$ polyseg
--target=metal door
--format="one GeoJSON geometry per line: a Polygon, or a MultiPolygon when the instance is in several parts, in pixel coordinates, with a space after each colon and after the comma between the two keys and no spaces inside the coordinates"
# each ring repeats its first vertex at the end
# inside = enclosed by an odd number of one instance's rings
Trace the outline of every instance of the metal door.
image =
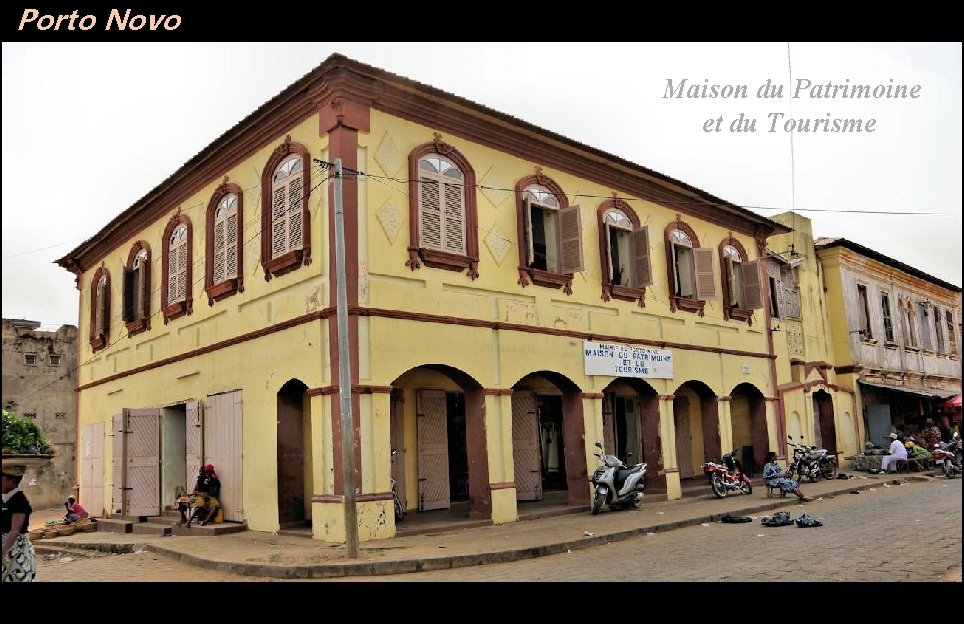
{"type": "Polygon", "coordinates": [[[867,413],[868,435],[870,441],[875,445],[881,448],[889,448],[891,441],[889,437],[892,425],[891,423],[890,406],[887,404],[871,405],[867,406],[867,413]]]}
{"type": "Polygon", "coordinates": [[[127,515],[131,517],[148,516],[158,516],[160,511],[160,409],[138,409],[128,411],[126,478],[128,501],[127,515]]]}
{"type": "Polygon", "coordinates": [[[534,393],[529,391],[514,391],[512,397],[512,423],[514,478],[518,500],[542,500],[542,490],[541,459],[538,438],[538,419],[536,413],[536,398],[534,393]]]}
{"type": "Polygon", "coordinates": [[[689,401],[687,397],[676,397],[673,402],[677,459],[677,464],[681,478],[691,477],[695,475],[692,454],[692,434],[690,426],[689,401]]]}
{"type": "Polygon", "coordinates": [[[209,395],[204,413],[203,439],[204,463],[213,464],[222,486],[220,501],[224,510],[224,520],[244,522],[242,478],[243,474],[242,431],[242,390],[236,390],[225,393],[209,395]]]}
{"type": "Polygon", "coordinates": [[[124,409],[120,415],[113,415],[111,423],[112,451],[112,468],[111,509],[113,514],[127,515],[126,479],[127,423],[127,414],[128,410],[124,409]]]}
{"type": "Polygon", "coordinates": [[[450,508],[449,462],[448,449],[446,396],[444,391],[431,390],[419,390],[417,406],[418,464],[419,492],[419,511],[450,508]]]}
{"type": "Polygon", "coordinates": [[[192,491],[199,475],[203,457],[203,422],[202,405],[196,399],[186,402],[185,445],[185,487],[188,492],[192,491]]]}
{"type": "Polygon", "coordinates": [[[80,476],[81,487],[79,492],[80,502],[93,517],[104,517],[105,513],[104,488],[104,448],[105,438],[103,422],[89,424],[84,426],[81,433],[80,476]]]}

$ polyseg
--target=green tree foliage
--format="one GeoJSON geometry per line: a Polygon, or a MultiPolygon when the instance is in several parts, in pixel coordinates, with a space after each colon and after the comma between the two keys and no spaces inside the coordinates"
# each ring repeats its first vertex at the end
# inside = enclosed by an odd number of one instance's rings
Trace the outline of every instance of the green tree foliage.
{"type": "Polygon", "coordinates": [[[5,452],[11,451],[15,453],[30,454],[46,454],[51,452],[51,446],[40,428],[34,420],[19,416],[11,411],[3,410],[2,415],[2,445],[5,452]]]}

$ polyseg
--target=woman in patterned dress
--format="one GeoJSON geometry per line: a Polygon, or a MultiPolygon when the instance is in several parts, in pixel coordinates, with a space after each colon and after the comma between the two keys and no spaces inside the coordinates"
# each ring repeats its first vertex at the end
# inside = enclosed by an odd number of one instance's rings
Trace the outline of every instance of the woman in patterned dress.
{"type": "Polygon", "coordinates": [[[771,486],[780,488],[783,492],[793,492],[802,502],[810,502],[812,498],[805,496],[801,491],[798,482],[790,479],[785,476],[782,468],[776,462],[776,453],[770,450],[765,457],[765,464],[763,470],[763,478],[766,483],[771,486]]]}
{"type": "Polygon", "coordinates": [[[25,466],[4,465],[2,469],[2,516],[0,522],[2,529],[2,582],[29,582],[35,579],[36,570],[34,549],[27,535],[30,515],[32,510],[28,500],[19,487],[25,471],[25,466]]]}

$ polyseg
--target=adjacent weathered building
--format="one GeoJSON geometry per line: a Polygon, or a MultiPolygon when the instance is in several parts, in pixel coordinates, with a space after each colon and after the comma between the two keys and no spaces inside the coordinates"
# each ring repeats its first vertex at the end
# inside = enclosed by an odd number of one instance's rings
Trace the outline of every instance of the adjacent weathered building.
{"type": "Polygon", "coordinates": [[[28,472],[22,486],[36,509],[61,505],[76,484],[75,465],[75,450],[77,410],[75,369],[77,365],[77,328],[72,325],[63,325],[55,331],[39,331],[40,322],[21,319],[2,319],[3,364],[2,383],[2,403],[5,409],[27,418],[35,419],[52,447],[51,457],[19,457],[18,462],[28,465],[28,472]]]}

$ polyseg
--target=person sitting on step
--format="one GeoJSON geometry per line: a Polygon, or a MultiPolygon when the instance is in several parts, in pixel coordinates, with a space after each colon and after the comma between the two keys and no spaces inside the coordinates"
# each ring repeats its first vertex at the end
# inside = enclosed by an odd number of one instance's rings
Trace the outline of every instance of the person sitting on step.
{"type": "Polygon", "coordinates": [[[190,527],[192,522],[197,519],[205,512],[204,516],[201,520],[201,526],[205,526],[215,518],[220,508],[219,500],[221,485],[214,468],[213,464],[207,464],[201,469],[194,490],[194,511],[185,526],[190,527]]]}

